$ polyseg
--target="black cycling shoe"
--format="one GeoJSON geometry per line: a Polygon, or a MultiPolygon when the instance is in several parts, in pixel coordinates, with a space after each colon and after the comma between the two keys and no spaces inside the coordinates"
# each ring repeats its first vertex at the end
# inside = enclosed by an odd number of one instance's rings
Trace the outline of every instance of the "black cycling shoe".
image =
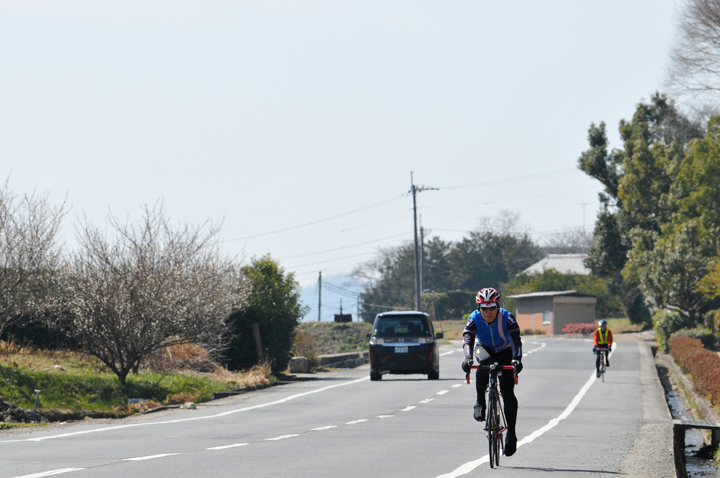
{"type": "Polygon", "coordinates": [[[596,372],[596,377],[600,377],[600,375],[601,375],[599,370],[597,371],[596,372]]]}
{"type": "Polygon", "coordinates": [[[485,403],[477,402],[474,407],[474,411],[473,416],[476,421],[481,422],[485,420],[486,411],[486,407],[485,403]]]}
{"type": "Polygon", "coordinates": [[[609,367],[610,365],[609,360],[606,359],[606,367],[609,367]]]}
{"type": "Polygon", "coordinates": [[[517,448],[517,439],[515,435],[507,434],[506,438],[504,450],[504,454],[507,456],[512,456],[516,452],[517,448]]]}

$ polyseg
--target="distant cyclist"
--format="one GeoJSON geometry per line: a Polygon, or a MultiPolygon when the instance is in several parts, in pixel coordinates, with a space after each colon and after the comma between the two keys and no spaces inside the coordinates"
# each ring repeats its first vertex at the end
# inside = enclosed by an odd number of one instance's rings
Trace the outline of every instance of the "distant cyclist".
{"type": "MultiPolygon", "coordinates": [[[[609,359],[609,353],[613,343],[613,338],[612,333],[607,326],[607,321],[603,319],[599,321],[599,328],[595,330],[593,344],[593,354],[599,349],[603,350],[605,355],[605,363],[608,368],[610,366],[609,359]]],[[[596,354],[596,375],[600,377],[600,358],[599,354],[596,354]]]]}
{"type": "MultiPolygon", "coordinates": [[[[463,350],[465,359],[462,363],[462,370],[469,374],[473,361],[473,352],[477,338],[479,364],[488,365],[496,362],[501,365],[515,365],[517,373],[522,370],[522,346],[519,327],[513,314],[499,306],[501,298],[500,292],[493,288],[484,288],[478,292],[476,297],[477,309],[470,314],[463,333],[463,350]]],[[[505,446],[505,456],[514,455],[517,447],[516,426],[518,403],[514,393],[514,374],[507,373],[500,377],[500,387],[508,428],[505,446]]],[[[489,371],[478,369],[476,375],[476,388],[477,398],[473,415],[476,421],[484,421],[486,412],[485,392],[489,381],[489,371]]]]}

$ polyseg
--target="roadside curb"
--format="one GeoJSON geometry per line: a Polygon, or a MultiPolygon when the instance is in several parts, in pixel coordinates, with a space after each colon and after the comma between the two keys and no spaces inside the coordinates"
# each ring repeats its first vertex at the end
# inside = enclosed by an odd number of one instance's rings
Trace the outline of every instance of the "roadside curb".
{"type": "Polygon", "coordinates": [[[644,339],[637,342],[640,359],[640,381],[642,389],[643,423],[631,449],[621,464],[620,471],[623,476],[635,478],[645,478],[651,476],[657,478],[676,478],[673,438],[673,421],[665,399],[665,392],[660,380],[653,355],[649,345],[644,339]]]}

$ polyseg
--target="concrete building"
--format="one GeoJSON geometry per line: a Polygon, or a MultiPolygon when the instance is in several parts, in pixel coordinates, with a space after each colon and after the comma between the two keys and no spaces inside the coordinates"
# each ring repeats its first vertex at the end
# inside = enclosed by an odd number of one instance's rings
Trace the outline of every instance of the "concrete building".
{"type": "Polygon", "coordinates": [[[512,295],[507,297],[516,303],[516,319],[521,330],[528,329],[541,330],[547,335],[561,335],[564,325],[572,323],[588,323],[595,322],[596,318],[595,312],[596,308],[597,296],[592,294],[578,292],[574,290],[558,291],[512,295]]]}

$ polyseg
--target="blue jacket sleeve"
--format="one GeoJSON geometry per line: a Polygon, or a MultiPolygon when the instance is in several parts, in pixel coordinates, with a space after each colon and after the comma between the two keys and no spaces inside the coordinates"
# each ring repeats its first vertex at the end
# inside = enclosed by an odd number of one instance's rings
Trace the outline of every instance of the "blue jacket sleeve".
{"type": "Polygon", "coordinates": [[[473,358],[473,353],[474,345],[477,329],[476,325],[471,315],[468,319],[462,335],[463,341],[463,346],[464,358],[473,358]]]}
{"type": "Polygon", "coordinates": [[[514,315],[510,312],[507,323],[507,328],[512,340],[513,355],[513,359],[521,360],[522,356],[522,343],[519,326],[516,321],[514,315]]]}

